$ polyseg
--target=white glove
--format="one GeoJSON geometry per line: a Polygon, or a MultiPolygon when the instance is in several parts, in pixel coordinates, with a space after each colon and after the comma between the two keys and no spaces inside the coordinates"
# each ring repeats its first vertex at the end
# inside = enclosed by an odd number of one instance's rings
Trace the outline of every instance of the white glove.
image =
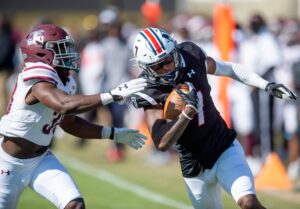
{"type": "Polygon", "coordinates": [[[145,144],[145,140],[148,138],[142,134],[137,130],[130,129],[126,128],[114,128],[114,135],[113,140],[118,143],[126,144],[136,150],[140,148],[145,144]]]}
{"type": "Polygon", "coordinates": [[[131,96],[133,94],[140,91],[144,90],[145,86],[147,85],[146,83],[146,79],[142,78],[137,78],[139,79],[133,79],[127,82],[121,84],[114,89],[107,93],[100,94],[101,100],[103,105],[110,104],[108,103],[114,102],[118,102],[119,104],[123,104],[125,103],[127,98],[131,96]]]}

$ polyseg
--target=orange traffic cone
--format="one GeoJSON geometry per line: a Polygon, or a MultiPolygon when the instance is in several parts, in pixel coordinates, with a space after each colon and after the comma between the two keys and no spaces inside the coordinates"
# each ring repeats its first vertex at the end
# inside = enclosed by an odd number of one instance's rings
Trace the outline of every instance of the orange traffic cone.
{"type": "Polygon", "coordinates": [[[257,190],[283,190],[287,191],[292,189],[292,183],[288,176],[288,175],[284,166],[278,155],[274,152],[273,152],[268,155],[264,164],[260,172],[255,178],[255,185],[257,190]]]}

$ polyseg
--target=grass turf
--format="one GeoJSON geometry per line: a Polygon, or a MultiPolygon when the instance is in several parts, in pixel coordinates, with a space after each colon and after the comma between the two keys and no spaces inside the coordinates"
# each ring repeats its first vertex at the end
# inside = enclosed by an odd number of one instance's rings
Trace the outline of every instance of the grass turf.
{"type": "MultiPolygon", "coordinates": [[[[191,205],[186,192],[185,187],[180,171],[177,159],[164,166],[156,166],[145,163],[145,160],[149,153],[149,147],[138,151],[132,151],[128,149],[128,153],[127,158],[124,162],[113,164],[106,161],[103,156],[106,149],[109,145],[106,140],[102,141],[91,141],[86,146],[81,149],[75,148],[74,143],[74,139],[67,135],[64,140],[59,140],[55,142],[54,151],[59,154],[62,153],[65,155],[59,157],[62,162],[66,162],[63,156],[69,156],[87,164],[98,170],[105,170],[127,181],[172,199],[187,205],[191,205]]],[[[93,176],[93,173],[89,174],[76,169],[72,169],[67,163],[64,163],[77,183],[85,199],[86,205],[88,209],[133,209],[137,208],[156,209],[173,209],[174,207],[163,204],[157,203],[146,198],[141,197],[131,192],[116,187],[111,184],[93,176]]],[[[293,194],[294,198],[280,198],[280,193],[271,194],[259,192],[258,196],[261,201],[267,208],[276,209],[288,208],[293,209],[300,208],[300,194],[293,194]]],[[[53,205],[30,190],[26,189],[21,198],[18,209],[27,209],[25,208],[37,209],[41,208],[46,209],[55,209],[53,205]]],[[[223,193],[222,197],[223,207],[225,209],[239,208],[228,194],[223,193]]],[[[290,197],[287,193],[285,196],[290,197]]]]}

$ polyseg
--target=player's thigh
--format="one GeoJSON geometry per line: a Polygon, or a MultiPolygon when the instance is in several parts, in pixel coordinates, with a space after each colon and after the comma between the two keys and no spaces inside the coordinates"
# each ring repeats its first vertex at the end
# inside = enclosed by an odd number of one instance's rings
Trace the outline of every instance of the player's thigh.
{"type": "Polygon", "coordinates": [[[50,151],[49,153],[43,160],[34,172],[32,180],[29,186],[35,191],[50,201],[54,204],[59,208],[63,208],[72,200],[82,197],[80,193],[78,188],[73,179],[64,167],[50,151]]]}
{"type": "Polygon", "coordinates": [[[237,140],[235,140],[232,146],[227,149],[219,158],[216,163],[217,168],[216,173],[218,181],[225,191],[232,195],[236,202],[243,196],[249,194],[255,194],[254,179],[250,169],[245,158],[244,152],[241,146],[237,140]]]}
{"type": "Polygon", "coordinates": [[[14,209],[16,208],[21,194],[24,189],[26,183],[23,181],[24,177],[26,174],[22,169],[22,165],[18,165],[18,163],[8,159],[2,155],[3,150],[1,148],[0,155],[0,209],[8,209],[6,208],[14,209]]]}
{"type": "Polygon", "coordinates": [[[9,208],[11,209],[15,209],[19,200],[21,194],[24,188],[24,186],[21,181],[22,177],[18,170],[13,168],[5,163],[4,164],[1,158],[0,161],[0,209],[5,209],[9,208]]]}
{"type": "Polygon", "coordinates": [[[214,168],[210,170],[209,169],[205,170],[204,173],[198,175],[198,176],[191,178],[184,178],[184,179],[187,189],[189,197],[191,200],[194,208],[197,209],[217,209],[222,208],[221,205],[221,193],[219,185],[217,184],[217,180],[215,174],[215,170],[214,168]]]}

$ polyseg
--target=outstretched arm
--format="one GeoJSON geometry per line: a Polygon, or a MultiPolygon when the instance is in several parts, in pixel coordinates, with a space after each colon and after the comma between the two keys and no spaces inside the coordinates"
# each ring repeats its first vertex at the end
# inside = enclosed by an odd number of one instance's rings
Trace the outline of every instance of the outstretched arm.
{"type": "Polygon", "coordinates": [[[212,74],[218,76],[225,76],[230,77],[240,82],[250,86],[256,87],[262,89],[266,91],[271,95],[277,97],[281,99],[285,96],[289,98],[290,99],[295,100],[297,97],[293,92],[283,85],[281,84],[276,84],[272,82],[269,82],[253,72],[244,69],[242,65],[236,63],[221,61],[223,60],[215,60],[211,57],[207,57],[207,72],[208,74],[212,74]]]}
{"type": "Polygon", "coordinates": [[[118,102],[122,103],[130,96],[135,93],[144,89],[146,85],[146,80],[142,78],[134,79],[120,85],[114,89],[109,92],[95,95],[69,95],[57,88],[54,84],[46,82],[40,82],[34,85],[29,93],[26,98],[26,103],[34,103],[39,102],[43,104],[57,112],[61,114],[77,114],[89,111],[98,107],[104,105],[114,102],[118,102]]]}
{"type": "Polygon", "coordinates": [[[134,149],[138,149],[142,147],[145,143],[146,137],[137,130],[125,128],[104,127],[96,124],[91,123],[77,116],[70,115],[64,117],[60,125],[63,130],[68,133],[75,136],[86,139],[110,139],[116,142],[126,144],[134,149]]]}

